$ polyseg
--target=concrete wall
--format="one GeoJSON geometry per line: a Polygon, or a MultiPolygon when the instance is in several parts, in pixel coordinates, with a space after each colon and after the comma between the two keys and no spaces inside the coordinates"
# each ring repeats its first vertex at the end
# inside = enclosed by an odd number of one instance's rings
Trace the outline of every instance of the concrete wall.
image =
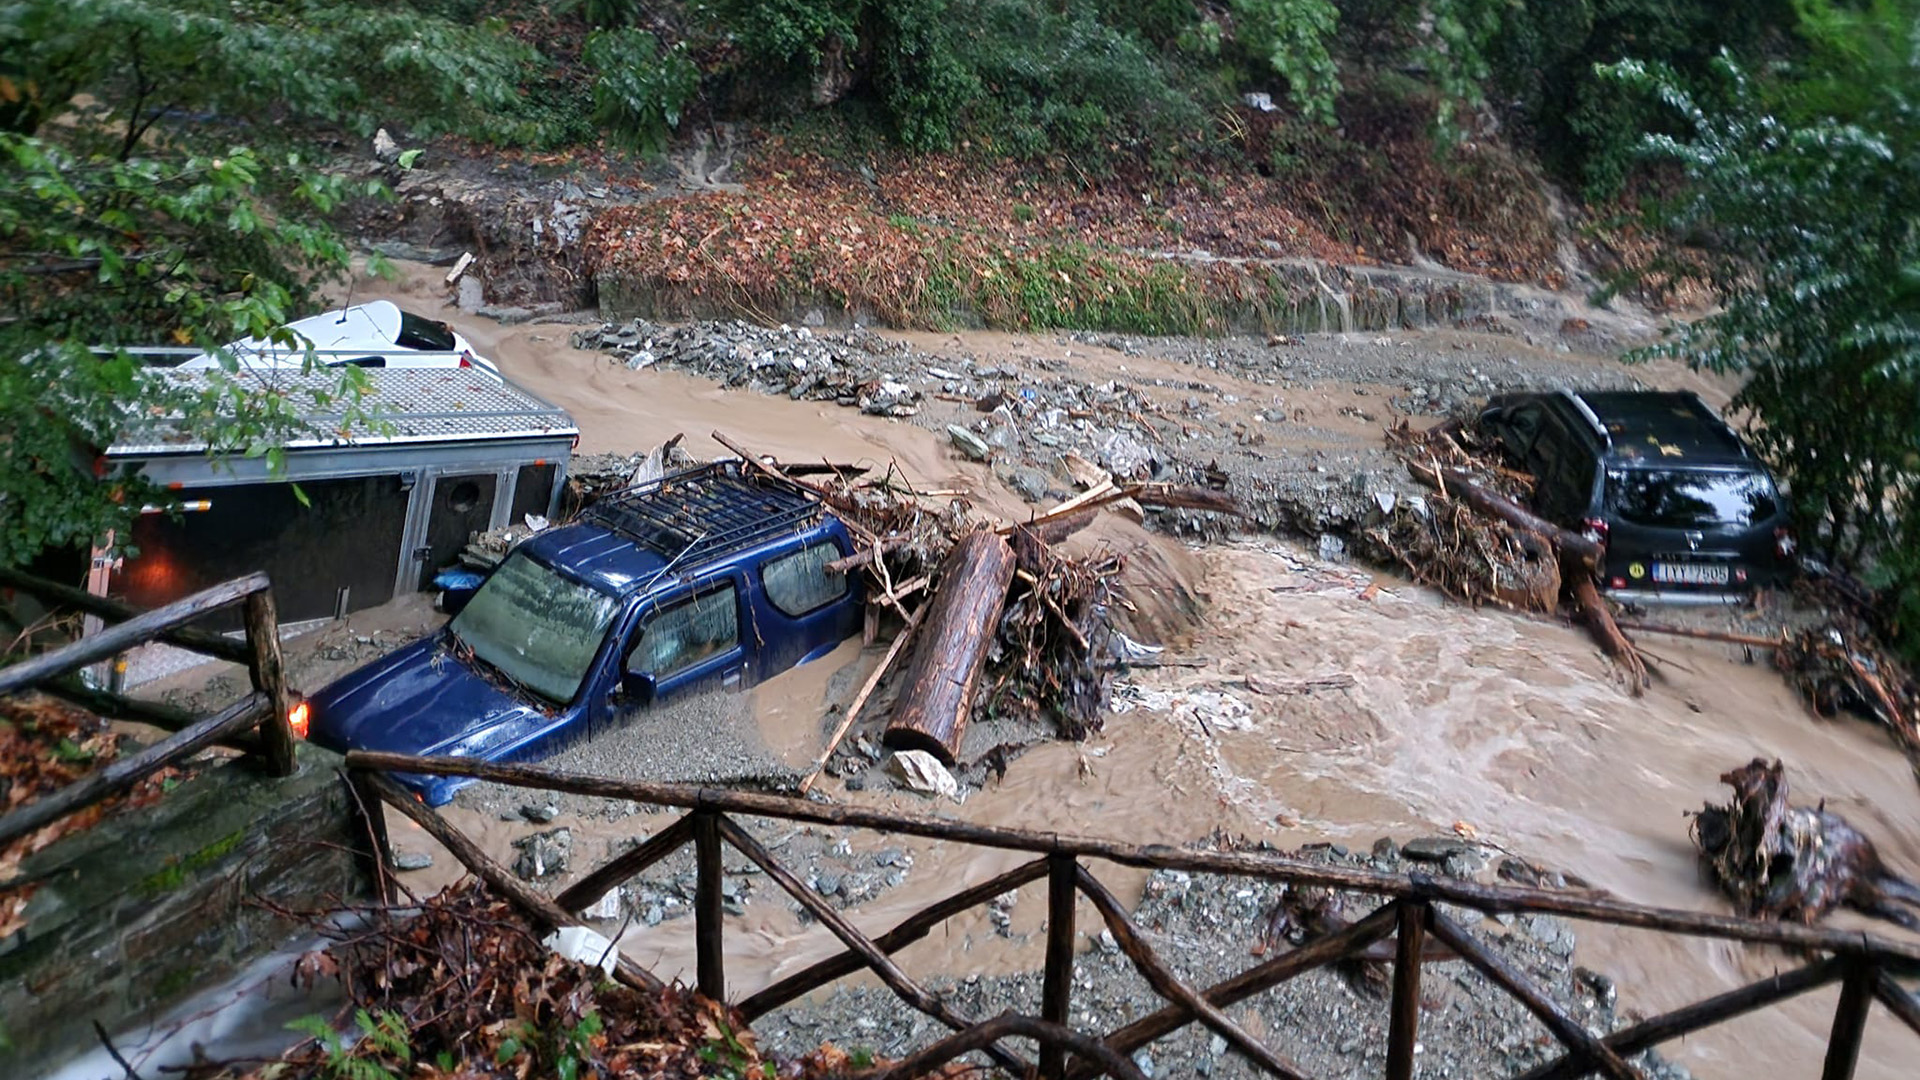
{"type": "MultiPolygon", "coordinates": [[[[1500,292],[1522,289],[1447,270],[1404,267],[1341,266],[1308,259],[1226,259],[1173,256],[1172,261],[1216,267],[1239,281],[1232,295],[1213,296],[1223,333],[1298,333],[1399,330],[1465,325],[1502,307],[1500,292]]],[[[595,276],[601,317],[615,322],[637,317],[658,321],[745,318],[836,329],[877,324],[874,313],[864,309],[845,310],[827,298],[803,295],[788,296],[763,308],[745,310],[725,295],[697,294],[689,287],[636,278],[619,271],[602,271],[595,276]]],[[[980,318],[968,309],[946,312],[957,326],[978,328],[980,318]]]]}
{"type": "Polygon", "coordinates": [[[270,779],[242,760],[204,768],[149,806],[121,810],[88,830],[65,838],[24,860],[22,874],[42,883],[26,909],[27,928],[0,942],[0,1076],[25,1078],[40,1074],[95,1043],[94,1020],[111,1032],[157,1015],[203,985],[220,980],[308,929],[261,906],[260,899],[294,910],[320,911],[372,893],[362,864],[353,852],[366,846],[336,755],[302,743],[296,776],[270,779]]]}

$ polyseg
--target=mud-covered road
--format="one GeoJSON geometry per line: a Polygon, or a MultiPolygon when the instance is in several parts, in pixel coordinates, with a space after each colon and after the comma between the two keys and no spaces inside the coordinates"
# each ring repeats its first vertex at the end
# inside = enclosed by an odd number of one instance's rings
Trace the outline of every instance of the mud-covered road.
{"type": "MultiPolygon", "coordinates": [[[[932,806],[887,786],[827,780],[828,797],[1012,825],[1178,844],[1222,833],[1289,848],[1329,841],[1365,853],[1377,838],[1454,833],[1456,822],[1492,845],[1582,877],[1624,899],[1721,913],[1727,906],[1696,869],[1684,813],[1720,796],[1717,774],[1758,755],[1785,759],[1798,798],[1843,813],[1872,837],[1895,869],[1920,878],[1920,787],[1883,734],[1858,721],[1815,722],[1770,667],[1731,648],[1683,641],[1651,646],[1658,677],[1645,698],[1629,697],[1585,634],[1554,621],[1460,608],[1426,591],[1273,538],[1249,537],[1192,548],[1127,527],[1111,535],[1137,551],[1146,590],[1178,584],[1208,600],[1201,620],[1174,633],[1170,655],[1193,665],[1135,672],[1102,734],[1084,746],[1042,745],[957,805],[932,806]],[[1351,688],[1275,698],[1248,689],[1263,679],[1350,674],[1351,688]]],[[[1426,400],[1513,385],[1684,384],[1722,403],[1725,389],[1672,368],[1634,368],[1499,336],[1449,332],[1289,342],[1106,342],[1006,334],[906,335],[932,355],[987,358],[1034,381],[1136,379],[1174,410],[1203,395],[1209,408],[1185,407],[1184,449],[1299,491],[1365,491],[1352,477],[1380,471],[1379,428],[1417,386],[1426,400]]],[[[716,427],[781,458],[895,462],[924,487],[968,490],[981,507],[1014,518],[1030,509],[988,466],[963,459],[940,431],[963,403],[896,421],[825,403],[720,388],[705,378],[656,368],[638,371],[567,344],[575,323],[498,326],[442,308],[438,272],[413,267],[405,280],[357,289],[452,319],[512,378],[570,410],[582,427],[581,453],[643,451],[682,431],[694,442],[716,427]]],[[[787,830],[782,850],[831,883],[858,923],[875,930],[959,886],[1011,867],[1014,859],[930,844],[787,830]]],[[[1656,1012],[1796,964],[1784,953],[1579,926],[1577,962],[1618,979],[1621,1010],[1656,1012]]],[[[1837,991],[1828,988],[1665,1049],[1703,1077],[1817,1072],[1837,991]]],[[[763,749],[793,764],[813,755],[832,704],[843,704],[878,656],[851,643],[826,660],[712,707],[759,734],[763,749]]],[[[1006,924],[975,911],[903,953],[909,972],[959,981],[1036,969],[1045,888],[1028,887],[1006,911],[1006,924]]],[[[728,928],[729,975],[740,994],[833,951],[832,939],[779,902],[744,902],[728,928]]],[[[574,800],[560,808],[574,829],[576,867],[590,866],[666,820],[574,800]]],[[[689,923],[645,916],[672,896],[638,895],[624,947],[665,976],[692,975],[689,923]]],[[[547,827],[508,818],[527,797],[481,789],[452,813],[510,860],[510,840],[547,827]]],[[[1870,1025],[1861,1076],[1912,1077],[1920,1041],[1883,1016],[1870,1025]]],[[[656,753],[641,730],[580,760],[614,771],[656,753]]],[[[1424,1075],[1476,1075],[1474,1060],[1433,1054],[1424,1075]]],[[[1102,875],[1134,902],[1144,877],[1118,871],[1102,875]]],[[[452,878],[444,854],[415,887],[452,878]]]]}

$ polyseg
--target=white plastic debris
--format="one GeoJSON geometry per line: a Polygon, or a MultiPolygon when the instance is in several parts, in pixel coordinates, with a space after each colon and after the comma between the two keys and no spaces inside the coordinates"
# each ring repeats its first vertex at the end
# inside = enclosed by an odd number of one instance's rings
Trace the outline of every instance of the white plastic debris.
{"type": "Polygon", "coordinates": [[[528,512],[524,517],[525,525],[535,533],[545,530],[549,525],[549,521],[545,516],[528,512]]]}
{"type": "Polygon", "coordinates": [[[543,944],[568,959],[599,967],[610,977],[614,974],[619,954],[616,946],[611,940],[589,928],[577,926],[566,926],[558,929],[543,939],[543,944]]]}
{"type": "Polygon", "coordinates": [[[942,763],[929,752],[916,750],[897,751],[890,760],[892,767],[909,789],[931,796],[958,799],[959,790],[957,781],[942,763]]]}

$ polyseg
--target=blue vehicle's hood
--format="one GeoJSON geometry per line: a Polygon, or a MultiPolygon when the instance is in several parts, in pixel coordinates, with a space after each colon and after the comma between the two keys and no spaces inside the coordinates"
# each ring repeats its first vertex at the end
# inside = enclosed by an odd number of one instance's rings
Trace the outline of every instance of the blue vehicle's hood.
{"type": "Polygon", "coordinates": [[[309,697],[311,741],[342,752],[350,749],[375,750],[425,755],[455,755],[487,759],[561,721],[560,709],[547,712],[490,681],[446,649],[447,636],[443,631],[345,675],[309,697]]]}

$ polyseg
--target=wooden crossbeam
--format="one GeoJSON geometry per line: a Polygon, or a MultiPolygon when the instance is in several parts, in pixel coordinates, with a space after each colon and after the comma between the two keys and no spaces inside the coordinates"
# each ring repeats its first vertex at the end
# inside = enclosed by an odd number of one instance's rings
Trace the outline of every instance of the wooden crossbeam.
{"type": "MultiPolygon", "coordinates": [[[[1031,861],[920,910],[883,935],[872,939],[874,946],[889,955],[925,937],[935,926],[958,914],[1047,875],[1048,861],[1043,858],[1031,861]]],[[[805,994],[864,967],[865,961],[861,954],[849,949],[812,965],[756,993],[738,1004],[737,1008],[749,1022],[805,994]]]]}
{"type": "Polygon", "coordinates": [[[1077,868],[1076,886],[1095,906],[1120,948],[1158,995],[1187,1009],[1206,1026],[1225,1039],[1235,1049],[1270,1073],[1286,1080],[1307,1080],[1304,1069],[1255,1038],[1171,971],[1152,949],[1119,902],[1104,885],[1083,868],[1077,868]]]}
{"type": "MultiPolygon", "coordinates": [[[[847,946],[861,955],[867,965],[901,1000],[959,1032],[975,1026],[976,1022],[957,1012],[920,986],[835,909],[791,873],[761,843],[730,819],[716,814],[716,828],[724,839],[757,865],[847,946]]],[[[1000,1065],[1023,1077],[1034,1066],[992,1041],[981,1047],[1000,1065]]]]}
{"type": "Polygon", "coordinates": [[[1566,1046],[1613,1080],[1640,1080],[1640,1074],[1584,1026],[1570,1015],[1507,960],[1442,913],[1429,909],[1429,931],[1449,945],[1465,960],[1527,1008],[1566,1046]]]}

